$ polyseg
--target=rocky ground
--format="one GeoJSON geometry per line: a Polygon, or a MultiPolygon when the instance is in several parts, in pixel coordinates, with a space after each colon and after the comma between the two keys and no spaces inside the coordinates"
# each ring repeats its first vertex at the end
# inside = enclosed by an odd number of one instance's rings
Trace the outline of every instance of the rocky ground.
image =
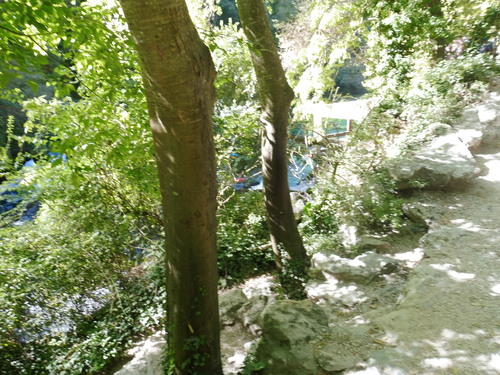
{"type": "Polygon", "coordinates": [[[383,330],[384,349],[371,354],[366,363],[367,369],[362,371],[349,371],[345,374],[500,374],[500,143],[498,139],[487,139],[475,151],[475,158],[482,174],[468,184],[462,191],[447,191],[423,192],[412,198],[428,210],[423,214],[430,226],[428,233],[419,241],[425,257],[411,273],[404,288],[405,294],[392,311],[380,309],[364,314],[365,319],[373,322],[383,330]]]}
{"type": "MultiPolygon", "coordinates": [[[[411,187],[411,181],[416,178],[428,188],[412,194],[406,205],[407,215],[427,230],[419,235],[388,239],[360,238],[358,243],[366,252],[354,259],[342,258],[326,249],[313,255],[312,278],[307,287],[309,299],[298,302],[278,299],[275,282],[270,275],[251,280],[244,285],[221,294],[222,335],[225,373],[238,373],[246,357],[249,367],[266,375],[319,375],[334,374],[357,375],[464,374],[500,374],[500,90],[491,93],[482,105],[465,111],[457,125],[448,129],[425,149],[393,166],[392,174],[402,189],[411,187]]],[[[159,363],[153,353],[159,353],[162,342],[160,336],[151,338],[135,350],[139,354],[117,374],[160,374],[159,363]]]]}

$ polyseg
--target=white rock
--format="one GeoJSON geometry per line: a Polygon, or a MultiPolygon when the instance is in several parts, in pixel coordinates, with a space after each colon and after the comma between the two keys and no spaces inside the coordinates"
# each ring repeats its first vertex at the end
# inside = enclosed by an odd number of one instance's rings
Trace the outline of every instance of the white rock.
{"type": "Polygon", "coordinates": [[[164,338],[165,332],[157,332],[130,350],[128,354],[133,355],[133,359],[122,367],[115,375],[163,375],[162,362],[163,349],[167,343],[164,338]]]}

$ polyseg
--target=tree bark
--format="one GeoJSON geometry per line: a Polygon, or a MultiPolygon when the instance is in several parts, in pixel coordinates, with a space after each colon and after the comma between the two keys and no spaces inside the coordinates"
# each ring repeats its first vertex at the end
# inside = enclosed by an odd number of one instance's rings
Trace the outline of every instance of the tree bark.
{"type": "Polygon", "coordinates": [[[208,49],[201,40],[191,20],[184,0],[120,0],[139,55],[156,155],[165,221],[166,241],[167,307],[167,334],[168,348],[175,367],[174,373],[182,375],[194,374],[213,375],[222,374],[220,354],[220,334],[218,304],[218,280],[216,246],[216,172],[211,118],[215,99],[214,81],[215,69],[208,49]]]}
{"type": "Polygon", "coordinates": [[[262,166],[266,208],[276,265],[280,270],[283,266],[282,254],[284,251],[303,273],[309,262],[302,240],[298,230],[292,207],[288,182],[288,168],[287,147],[289,110],[294,94],[286,79],[285,73],[281,63],[264,5],[263,0],[238,0],[238,9],[244,32],[250,44],[250,51],[257,78],[263,112],[261,120],[263,126],[262,147],[262,166]]]}

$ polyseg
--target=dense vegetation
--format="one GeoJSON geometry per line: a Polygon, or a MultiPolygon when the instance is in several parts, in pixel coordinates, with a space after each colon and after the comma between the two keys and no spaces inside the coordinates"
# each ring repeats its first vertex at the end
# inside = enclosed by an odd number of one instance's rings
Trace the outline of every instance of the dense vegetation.
{"type": "MultiPolygon", "coordinates": [[[[56,1],[50,6],[42,0],[0,0],[0,211],[0,374],[104,374],[136,339],[163,327],[166,296],[163,273],[163,216],[153,150],[138,63],[119,7],[111,2],[89,1],[56,1]]],[[[298,228],[310,253],[327,243],[348,254],[357,251],[343,246],[338,228],[344,223],[355,224],[371,234],[417,230],[406,223],[401,210],[402,200],[384,171],[384,162],[393,155],[408,152],[428,139],[432,123],[452,123],[462,107],[479,99],[500,69],[488,44],[499,45],[500,9],[496,2],[451,0],[387,1],[360,0],[352,1],[277,0],[268,2],[274,33],[282,49],[283,62],[296,95],[291,125],[314,133],[311,118],[299,110],[307,101],[330,101],[367,92],[381,101],[341,148],[316,137],[314,187],[301,195],[307,197],[298,228]],[[457,52],[449,48],[464,42],[463,51],[457,52]]],[[[235,3],[225,0],[216,5],[193,1],[190,9],[218,70],[216,85],[218,99],[214,116],[219,185],[218,234],[220,284],[223,288],[274,269],[262,193],[248,189],[259,170],[259,106],[255,79],[245,37],[236,20],[235,3]]],[[[305,160],[312,151],[298,139],[289,140],[289,154],[297,161],[305,160]]]]}

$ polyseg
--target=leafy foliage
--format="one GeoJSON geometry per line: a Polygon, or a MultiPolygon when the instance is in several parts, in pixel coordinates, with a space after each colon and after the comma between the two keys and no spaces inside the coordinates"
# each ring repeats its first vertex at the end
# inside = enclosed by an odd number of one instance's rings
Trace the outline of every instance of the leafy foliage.
{"type": "Polygon", "coordinates": [[[239,282],[250,276],[259,274],[271,269],[273,262],[272,252],[265,245],[269,242],[269,238],[262,193],[260,192],[248,191],[250,192],[233,194],[219,211],[219,225],[218,229],[219,251],[219,268],[224,284],[229,285],[235,282],[239,282]]]}

